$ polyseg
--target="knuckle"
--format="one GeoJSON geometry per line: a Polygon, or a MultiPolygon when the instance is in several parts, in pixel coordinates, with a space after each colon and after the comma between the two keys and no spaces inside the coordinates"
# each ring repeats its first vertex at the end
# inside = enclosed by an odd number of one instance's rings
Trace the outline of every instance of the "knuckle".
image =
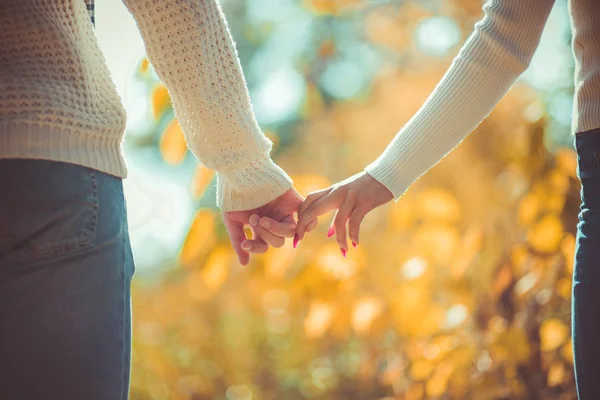
{"type": "Polygon", "coordinates": [[[360,193],[360,191],[355,188],[351,186],[349,186],[345,189],[347,190],[348,197],[353,198],[357,198],[360,193]]]}

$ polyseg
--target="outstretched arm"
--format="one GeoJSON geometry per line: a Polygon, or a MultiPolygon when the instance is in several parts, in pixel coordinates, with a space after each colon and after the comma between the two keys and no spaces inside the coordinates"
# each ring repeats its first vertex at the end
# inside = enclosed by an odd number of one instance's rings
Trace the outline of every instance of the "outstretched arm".
{"type": "Polygon", "coordinates": [[[270,158],[271,142],[264,136],[255,119],[246,85],[234,44],[221,9],[217,0],[124,0],[125,4],[133,15],[142,34],[148,56],[157,73],[169,90],[176,115],[182,127],[189,147],[201,162],[209,168],[216,170],[218,178],[217,203],[223,211],[251,210],[264,205],[279,197],[291,187],[291,179],[270,158]]]}
{"type": "Polygon", "coordinates": [[[555,0],[491,0],[484,5],[485,17],[475,25],[475,29],[442,79],[422,107],[395,137],[382,155],[362,173],[350,178],[327,189],[309,195],[301,208],[297,231],[299,238],[303,238],[305,227],[321,215],[333,209],[338,209],[333,227],[337,234],[337,240],[343,252],[347,251],[346,236],[346,224],[349,220],[349,236],[353,242],[358,243],[359,227],[363,217],[371,210],[393,199],[399,199],[412,183],[437,163],[475,129],[505,95],[514,82],[529,65],[555,0]]]}
{"type": "Polygon", "coordinates": [[[367,167],[366,171],[389,189],[397,200],[413,182],[436,164],[482,122],[505,95],[515,81],[528,68],[555,0],[491,0],[484,5],[485,16],[475,27],[474,31],[462,48],[445,75],[422,107],[396,136],[382,155],[372,164],[367,167]]]}

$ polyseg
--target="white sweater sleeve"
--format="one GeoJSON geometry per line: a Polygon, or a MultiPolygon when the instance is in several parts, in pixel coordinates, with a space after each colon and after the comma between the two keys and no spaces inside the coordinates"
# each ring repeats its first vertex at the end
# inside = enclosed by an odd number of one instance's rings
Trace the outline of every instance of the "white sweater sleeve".
{"type": "Polygon", "coordinates": [[[251,210],[276,198],[291,187],[291,179],[270,158],[271,142],[264,136],[255,119],[246,85],[235,47],[222,12],[217,0],[123,0],[136,20],[144,40],[149,60],[170,92],[176,116],[181,124],[189,147],[201,162],[209,168],[216,170],[218,178],[217,203],[223,211],[251,210]]]}
{"type": "Polygon", "coordinates": [[[381,156],[364,170],[388,188],[398,200],[411,184],[437,163],[481,123],[504,96],[515,81],[528,66],[538,45],[543,30],[555,0],[491,0],[484,5],[485,17],[475,25],[475,29],[442,79],[421,108],[396,136],[381,156]]]}

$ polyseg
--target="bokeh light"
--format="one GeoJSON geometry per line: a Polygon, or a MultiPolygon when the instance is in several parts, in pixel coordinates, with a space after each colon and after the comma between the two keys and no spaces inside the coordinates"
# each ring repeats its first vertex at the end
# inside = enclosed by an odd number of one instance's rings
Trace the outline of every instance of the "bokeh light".
{"type": "MultiPolygon", "coordinates": [[[[574,399],[569,309],[579,191],[570,128],[573,65],[566,2],[556,3],[533,63],[497,108],[464,143],[417,183],[397,202],[371,212],[362,223],[360,245],[343,257],[335,240],[325,236],[333,215],[323,216],[319,227],[294,248],[290,244],[253,258],[246,268],[238,264],[215,205],[215,173],[198,163],[187,149],[166,91],[144,56],[142,38],[120,0],[104,0],[97,5],[98,38],[129,115],[125,147],[130,173],[125,183],[131,233],[137,268],[133,286],[133,352],[131,400],[180,400],[379,399],[392,400],[508,398],[574,399]]],[[[221,0],[237,47],[259,123],[274,145],[273,157],[293,178],[300,193],[306,194],[353,175],[377,157],[395,134],[425,100],[482,14],[481,1],[257,0],[221,0]]]]}

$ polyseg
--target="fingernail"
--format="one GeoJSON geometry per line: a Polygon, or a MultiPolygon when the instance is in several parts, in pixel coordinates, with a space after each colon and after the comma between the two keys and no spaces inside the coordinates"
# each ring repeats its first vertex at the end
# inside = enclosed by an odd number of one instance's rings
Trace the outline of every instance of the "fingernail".
{"type": "Polygon", "coordinates": [[[243,243],[241,246],[243,250],[244,250],[248,251],[252,249],[252,248],[251,244],[247,243],[243,243]]]}
{"type": "Polygon", "coordinates": [[[271,224],[270,221],[263,219],[261,219],[260,223],[264,228],[269,229],[271,228],[271,224]]]}
{"type": "Polygon", "coordinates": [[[259,223],[259,219],[258,215],[254,214],[249,218],[249,221],[250,225],[255,226],[259,223]]]}
{"type": "Polygon", "coordinates": [[[333,236],[335,232],[334,233],[334,228],[332,227],[330,227],[327,233],[327,237],[329,237],[333,236]]]}
{"type": "Polygon", "coordinates": [[[294,235],[293,244],[293,248],[296,248],[299,240],[299,238],[297,234],[294,235]]]}
{"type": "Polygon", "coordinates": [[[352,243],[353,247],[356,248],[357,248],[357,243],[353,242],[352,243]]]}
{"type": "Polygon", "coordinates": [[[346,258],[347,252],[345,249],[341,248],[340,247],[341,254],[342,254],[344,258],[346,258]]]}

